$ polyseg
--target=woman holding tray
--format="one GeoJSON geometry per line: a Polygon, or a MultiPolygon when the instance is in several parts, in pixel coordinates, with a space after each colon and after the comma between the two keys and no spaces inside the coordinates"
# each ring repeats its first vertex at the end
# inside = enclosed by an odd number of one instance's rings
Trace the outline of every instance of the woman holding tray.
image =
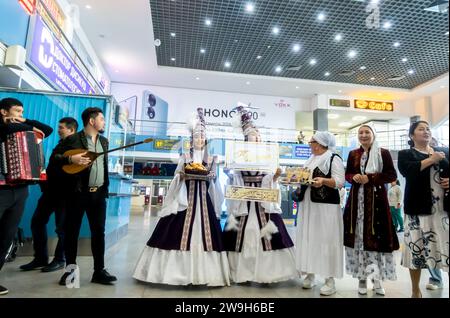
{"type": "MultiPolygon", "coordinates": [[[[281,214],[280,203],[227,200],[228,219],[225,231],[225,244],[228,254],[230,266],[231,280],[237,283],[253,282],[262,283],[273,283],[298,277],[295,267],[295,254],[293,245],[280,214],[281,214]]],[[[256,171],[242,171],[228,172],[230,185],[239,186],[276,189],[278,187],[277,182],[282,170],[278,169],[275,174],[256,171]]],[[[241,105],[237,110],[241,121],[240,125],[243,130],[246,142],[261,142],[260,134],[251,121],[251,114],[241,105]]]]}
{"type": "Polygon", "coordinates": [[[292,193],[293,200],[301,203],[298,217],[296,241],[296,265],[299,273],[308,273],[303,282],[303,288],[310,289],[315,286],[315,273],[326,279],[320,290],[321,295],[328,296],[336,293],[334,278],[343,278],[343,226],[339,189],[343,187],[345,182],[345,169],[341,158],[335,152],[335,136],[328,132],[316,132],[309,142],[311,149],[312,155],[304,165],[312,172],[312,186],[303,185],[292,193]]]}
{"type": "Polygon", "coordinates": [[[223,199],[221,188],[215,178],[216,161],[208,155],[206,147],[205,124],[202,109],[198,109],[198,113],[192,129],[191,152],[180,159],[174,178],[171,184],[163,207],[160,213],[160,219],[152,235],[142,253],[135,269],[134,278],[140,281],[173,285],[191,285],[224,286],[230,284],[228,259],[224,246],[222,233],[219,221],[223,199]]]}

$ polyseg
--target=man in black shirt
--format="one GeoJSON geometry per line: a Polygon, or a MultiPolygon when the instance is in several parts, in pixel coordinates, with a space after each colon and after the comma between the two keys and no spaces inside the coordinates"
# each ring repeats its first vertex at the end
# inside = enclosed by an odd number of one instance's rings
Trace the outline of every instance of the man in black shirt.
{"type": "MultiPolygon", "coordinates": [[[[4,264],[7,253],[17,231],[24,209],[26,199],[28,195],[28,185],[2,185],[0,188],[0,271],[4,264]]],[[[7,135],[17,132],[24,131],[40,131],[47,137],[53,132],[52,128],[44,124],[36,121],[23,118],[23,105],[19,100],[12,98],[5,98],[0,101],[0,142],[5,141],[7,135]]],[[[4,295],[8,293],[8,289],[0,285],[0,295],[4,295]]]]}
{"type": "MultiPolygon", "coordinates": [[[[54,160],[50,160],[46,170],[47,174],[47,182],[40,183],[42,192],[32,219],[31,225],[33,240],[34,258],[31,262],[20,267],[21,270],[26,271],[42,268],[42,272],[52,272],[64,268],[65,264],[64,243],[64,232],[63,228],[64,224],[66,205],[65,177],[61,169],[56,166],[54,160]],[[52,262],[48,265],[47,230],[46,226],[53,211],[55,214],[56,232],[58,236],[58,241],[52,262]]],[[[78,126],[76,119],[69,117],[65,117],[60,120],[58,126],[58,134],[60,138],[60,143],[66,138],[77,132],[78,126]]]]}

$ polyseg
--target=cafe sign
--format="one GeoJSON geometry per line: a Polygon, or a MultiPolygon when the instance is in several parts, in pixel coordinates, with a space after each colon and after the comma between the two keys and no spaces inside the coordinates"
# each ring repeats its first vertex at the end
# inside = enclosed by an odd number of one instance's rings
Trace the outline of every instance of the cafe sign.
{"type": "Polygon", "coordinates": [[[388,111],[392,112],[394,110],[394,106],[393,102],[369,101],[371,100],[355,100],[354,103],[355,108],[360,109],[369,110],[384,111],[388,111]]]}

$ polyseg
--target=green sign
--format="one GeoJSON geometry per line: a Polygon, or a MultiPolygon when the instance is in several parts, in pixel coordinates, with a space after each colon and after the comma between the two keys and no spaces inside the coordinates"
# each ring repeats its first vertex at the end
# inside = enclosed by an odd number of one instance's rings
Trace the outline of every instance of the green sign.
{"type": "Polygon", "coordinates": [[[168,139],[170,140],[162,139],[156,139],[154,142],[154,149],[161,150],[172,150],[178,148],[180,140],[176,140],[168,139]]]}
{"type": "Polygon", "coordinates": [[[330,99],[330,103],[329,104],[330,106],[339,107],[351,107],[351,102],[350,100],[336,99],[330,99]]]}

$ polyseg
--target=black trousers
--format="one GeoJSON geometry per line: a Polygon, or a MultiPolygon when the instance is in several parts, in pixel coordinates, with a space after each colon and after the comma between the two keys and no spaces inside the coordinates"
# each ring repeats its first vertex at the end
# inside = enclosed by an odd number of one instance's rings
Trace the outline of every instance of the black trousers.
{"type": "Polygon", "coordinates": [[[106,191],[101,188],[96,192],[84,192],[71,194],[67,201],[67,206],[64,230],[65,236],[64,247],[67,265],[72,264],[76,264],[76,260],[79,235],[83,217],[86,212],[91,232],[91,247],[94,260],[94,270],[97,271],[104,269],[105,237],[106,205],[106,191]]]}
{"type": "Polygon", "coordinates": [[[7,253],[17,232],[19,224],[23,214],[26,200],[28,196],[28,185],[8,188],[0,189],[0,271],[5,263],[7,253]]]}
{"type": "Polygon", "coordinates": [[[58,261],[65,262],[64,245],[64,232],[65,206],[64,195],[45,189],[43,192],[38,202],[38,204],[31,221],[31,227],[33,239],[34,255],[35,259],[43,262],[47,262],[49,257],[47,244],[48,240],[47,231],[47,225],[52,214],[55,213],[56,232],[58,237],[58,242],[54,254],[55,259],[58,261]]]}

